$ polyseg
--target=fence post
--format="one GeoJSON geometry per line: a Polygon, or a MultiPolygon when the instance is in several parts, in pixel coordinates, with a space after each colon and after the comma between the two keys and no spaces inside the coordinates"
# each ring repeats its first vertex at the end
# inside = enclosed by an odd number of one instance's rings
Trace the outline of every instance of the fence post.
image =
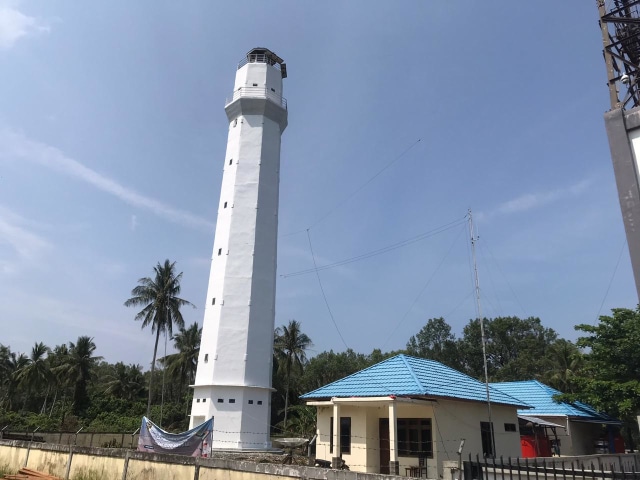
{"type": "Polygon", "coordinates": [[[69,455],[66,467],[64,479],[67,480],[69,479],[73,455],[74,454],[73,450],[74,446],[73,445],[69,445],[69,455]]]}
{"type": "Polygon", "coordinates": [[[39,425],[31,434],[31,438],[28,445],[27,452],[23,467],[26,468],[28,464],[28,460],[30,452],[34,438],[35,433],[40,429],[39,425]]]}
{"type": "Polygon", "coordinates": [[[129,461],[130,454],[130,450],[127,450],[125,453],[125,457],[124,462],[122,476],[122,480],[126,480],[127,476],[129,461]]]}
{"type": "Polygon", "coordinates": [[[199,480],[200,464],[200,457],[195,457],[195,465],[194,476],[194,480],[199,480]]]}

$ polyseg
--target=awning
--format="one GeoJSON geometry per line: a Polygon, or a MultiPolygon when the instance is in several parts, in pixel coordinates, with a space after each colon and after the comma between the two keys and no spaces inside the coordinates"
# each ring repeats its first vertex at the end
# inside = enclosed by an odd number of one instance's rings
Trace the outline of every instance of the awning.
{"type": "Polygon", "coordinates": [[[567,428],[565,426],[550,422],[537,417],[528,416],[522,415],[518,415],[518,418],[531,423],[538,425],[553,427],[559,427],[565,429],[567,428]]]}

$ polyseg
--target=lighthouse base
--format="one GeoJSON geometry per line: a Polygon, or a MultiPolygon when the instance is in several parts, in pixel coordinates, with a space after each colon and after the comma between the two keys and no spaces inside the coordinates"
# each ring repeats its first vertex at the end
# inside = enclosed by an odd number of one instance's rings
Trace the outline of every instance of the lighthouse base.
{"type": "Polygon", "coordinates": [[[194,386],[194,394],[190,424],[190,429],[202,423],[213,417],[213,433],[211,447],[213,451],[273,451],[270,436],[270,408],[272,388],[259,387],[211,385],[207,386],[194,386]]]}

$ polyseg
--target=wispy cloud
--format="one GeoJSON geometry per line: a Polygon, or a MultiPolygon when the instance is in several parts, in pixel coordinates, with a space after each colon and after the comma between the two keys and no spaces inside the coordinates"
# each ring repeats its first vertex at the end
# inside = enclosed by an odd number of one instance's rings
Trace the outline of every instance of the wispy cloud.
{"type": "Polygon", "coordinates": [[[50,32],[50,26],[39,19],[27,15],[18,10],[16,2],[1,1],[0,4],[0,50],[8,50],[12,48],[18,40],[24,37],[50,32]]]}
{"type": "Polygon", "coordinates": [[[556,189],[523,194],[515,198],[506,201],[500,204],[492,210],[485,212],[480,212],[478,216],[485,219],[498,215],[504,215],[518,213],[542,207],[554,203],[563,199],[579,196],[590,188],[593,183],[593,179],[587,178],[566,187],[556,189]]]}
{"type": "Polygon", "coordinates": [[[14,273],[18,268],[19,263],[24,262],[33,264],[40,258],[43,253],[52,247],[51,243],[45,238],[31,230],[33,223],[9,209],[0,205],[0,245],[6,245],[14,252],[13,255],[3,254],[0,258],[0,270],[4,273],[14,273]]]}
{"type": "Polygon", "coordinates": [[[67,156],[57,148],[32,140],[20,133],[7,129],[1,129],[0,134],[0,159],[12,160],[17,158],[36,163],[63,174],[77,179],[89,184],[97,189],[109,194],[132,206],[149,211],[158,216],[176,223],[210,232],[213,227],[213,223],[206,219],[186,211],[174,208],[158,200],[141,194],[94,170],[67,156]]]}

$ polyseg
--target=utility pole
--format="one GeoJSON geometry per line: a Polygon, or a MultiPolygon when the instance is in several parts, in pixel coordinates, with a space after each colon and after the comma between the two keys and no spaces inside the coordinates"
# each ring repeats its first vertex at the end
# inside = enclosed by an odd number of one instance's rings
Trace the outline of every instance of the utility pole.
{"type": "Polygon", "coordinates": [[[476,303],[477,317],[480,325],[481,333],[481,339],[483,358],[484,374],[486,394],[489,424],[492,452],[494,458],[496,454],[495,443],[495,437],[492,419],[491,399],[490,394],[488,372],[488,366],[486,350],[486,338],[483,318],[480,300],[480,291],[475,246],[479,237],[475,235],[472,213],[470,209],[468,213],[470,234],[474,276],[474,284],[476,303]]]}

